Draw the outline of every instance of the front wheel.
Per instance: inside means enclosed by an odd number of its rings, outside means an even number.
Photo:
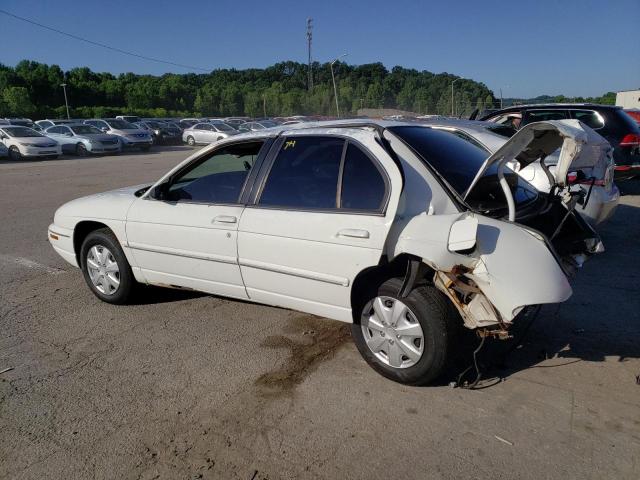
[[[76,146],[76,155],[79,156],[86,156],[88,151],[87,150],[86,146],[82,143],[78,143]]]
[[[402,279],[393,278],[381,285],[376,296],[368,300],[361,312],[359,322],[352,325],[352,335],[359,352],[371,367],[384,376],[400,383],[412,385],[424,385],[432,382],[442,374],[450,355],[455,319],[446,297],[434,287],[425,285],[414,288],[406,298],[400,298],[398,294],[402,285]]]
[[[10,147],[9,152],[9,158],[14,161],[18,161],[22,159],[22,155],[18,147],[14,145]]]
[[[195,142],[196,144],[194,137],[190,136],[188,136],[187,140],[187,144],[192,147],[195,146]]]
[[[94,294],[103,301],[114,304],[127,304],[135,287],[135,281],[130,266],[116,237],[110,230],[105,228],[93,231],[87,236],[82,245],[80,254],[81,266],[86,283]]]

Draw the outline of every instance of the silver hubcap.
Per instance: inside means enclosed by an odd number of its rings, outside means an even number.
[[[113,295],[118,289],[120,285],[120,274],[117,262],[109,249],[101,245],[94,245],[87,254],[86,263],[89,276],[95,288],[100,292],[106,295]]]
[[[367,345],[373,354],[383,363],[395,368],[407,368],[416,364],[422,356],[424,349],[424,336],[421,326],[413,312],[401,301],[392,297],[380,296],[375,298],[366,305],[363,311],[361,321],[362,332]]]

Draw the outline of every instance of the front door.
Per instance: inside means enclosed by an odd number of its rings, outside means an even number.
[[[157,189],[161,194],[153,193],[136,200],[128,212],[126,229],[128,245],[134,256],[135,262],[148,283],[185,287],[216,294],[241,298],[247,297],[240,273],[237,256],[237,228],[243,209],[240,199],[247,177],[263,144],[262,140],[223,146],[196,160],[174,174],[163,188]]]
[[[240,267],[249,297],[254,301],[291,308],[344,321],[351,321],[351,286],[358,273],[379,263],[387,235],[395,214],[401,185],[400,173],[394,163],[374,139],[373,132],[362,132],[361,142],[357,142],[337,136],[322,136],[298,134],[284,138],[271,166],[261,191],[256,194],[256,200],[243,211],[238,234],[238,248]]]

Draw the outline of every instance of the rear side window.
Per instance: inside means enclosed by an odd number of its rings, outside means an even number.
[[[527,111],[525,116],[524,123],[531,123],[540,121],[557,120],[568,119],[568,112],[561,110],[533,110],[531,111]]]
[[[310,137],[290,137],[285,139],[271,169],[259,201],[259,205],[270,206],[287,207],[297,209],[335,209],[337,204],[338,182],[343,149],[345,141],[340,138],[308,136]]]
[[[598,129],[604,127],[604,120],[598,112],[589,110],[574,110],[571,111],[573,118],[577,119],[593,129]]]
[[[362,150],[352,143],[348,143],[344,163],[342,177],[342,188],[340,194],[340,208],[347,209],[374,211],[380,211],[384,208],[385,192],[386,192],[384,179],[380,171],[373,162]]]

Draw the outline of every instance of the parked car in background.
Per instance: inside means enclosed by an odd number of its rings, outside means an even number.
[[[434,382],[459,346],[452,332],[463,325],[481,335],[508,338],[508,329],[529,306],[562,302],[570,298],[569,270],[604,249],[598,235],[573,209],[575,197],[559,173],[552,194],[540,193],[504,166],[514,160],[523,167],[538,160],[523,152],[551,153],[564,145],[557,171],[569,171],[577,158],[585,170],[599,161],[578,121],[540,122],[525,126],[496,154],[487,159],[486,152],[453,133],[409,123],[358,121],[282,127],[233,137],[200,150],[151,185],[132,187],[73,200],[57,210],[47,235],[54,250],[73,266],[80,267],[90,291],[105,303],[122,304],[132,301],[136,282],[185,288],[297,310],[351,324],[352,337],[365,360],[379,373],[406,385]]]
[[[119,137],[122,148],[137,148],[145,151],[149,150],[153,143],[151,135],[145,130],[141,129],[135,125],[124,120],[113,118],[105,119],[93,119],[85,120],[83,123],[94,126],[103,132],[118,136]]]
[[[500,110],[480,119],[502,124],[507,123],[519,128],[532,122],[548,120],[573,119],[579,120],[597,132],[607,140],[613,148],[613,156],[615,164],[615,173],[616,179],[621,180],[635,176],[640,174],[640,126],[627,115],[621,107],[595,104],[535,104],[514,106]],[[514,125],[514,119],[519,115],[522,119]]]
[[[0,140],[8,150],[8,155],[10,159],[15,161],[20,160],[26,157],[43,157],[55,159],[61,154],[61,147],[56,141],[30,128],[16,125],[0,125]]]
[[[77,123],[81,123],[84,121],[81,119],[46,119],[42,120],[39,120],[34,123],[39,126],[43,131],[52,126],[57,125],[70,124]]]
[[[139,116],[129,115],[121,115],[114,117],[117,119],[123,120],[134,124],[140,121],[141,120]]]
[[[3,157],[8,157],[8,149],[1,140],[0,142],[0,157],[5,158]],[[2,125],[1,123],[0,125]]]
[[[22,126],[34,129],[37,129],[38,127],[31,119],[25,118],[5,118],[4,120],[8,123],[6,124]]]
[[[201,123],[201,120],[197,119],[182,119],[178,121],[179,126],[184,130],[184,129],[189,128],[199,123]]]
[[[236,130],[223,122],[218,122],[214,123],[208,122],[202,122],[186,129],[182,133],[182,141],[191,146],[198,144],[209,144],[229,137],[238,134]]]
[[[122,150],[118,136],[104,133],[96,127],[87,124],[77,123],[78,124],[61,125],[57,125],[50,127],[45,130],[46,135],[58,142],[61,146],[63,153],[71,153],[81,156],[89,154],[118,153]]]
[[[570,176],[569,183],[574,191],[582,191],[582,199],[576,204],[576,210],[594,227],[610,219],[618,205],[620,197],[620,192],[614,181],[614,166],[612,156],[612,149],[607,141],[592,130],[585,128],[590,136],[589,140],[593,150],[597,148],[601,151],[601,159],[594,168],[595,178],[578,177],[577,172],[567,172]],[[451,119],[431,119],[420,122],[428,127],[445,130],[451,132],[484,150],[488,156],[498,151],[518,131],[511,126],[482,121],[475,121]],[[507,165],[521,177],[541,192],[549,193],[552,185],[541,162],[534,162],[523,168],[519,168],[519,163],[515,161]],[[552,175],[554,175],[559,161],[560,151],[555,151],[544,158],[544,163]]]
[[[274,121],[270,120],[263,120],[259,121],[247,122],[240,125],[238,129],[242,132],[255,131],[265,130],[263,129],[272,128],[280,125]]]
[[[223,119],[225,123],[226,123],[232,126],[237,129],[241,125],[249,121],[249,117],[228,117]]]
[[[178,128],[170,126],[167,123],[156,120],[143,120],[134,124],[138,127],[145,130],[151,134],[154,144],[160,145],[181,144],[181,130]]]

